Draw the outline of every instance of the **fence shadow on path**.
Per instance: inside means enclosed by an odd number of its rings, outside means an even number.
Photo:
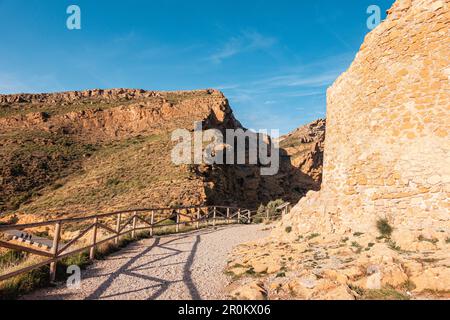
[[[192,300],[201,300],[201,296],[192,278],[192,267],[195,261],[198,247],[204,236],[217,230],[206,229],[177,235],[172,235],[169,237],[158,237],[154,238],[151,244],[149,240],[131,245],[109,259],[118,261],[124,259],[127,261],[112,272],[100,274],[102,270],[98,270],[92,269],[89,278],[94,278],[107,276],[106,280],[102,281],[85,300],[114,299],[125,299],[127,295],[140,293],[142,300],[152,300],[157,299],[169,290],[171,286],[182,282],[187,289]],[[166,279],[165,276],[152,276],[152,270],[158,268],[162,268],[180,265],[181,274],[174,279]],[[130,277],[130,283],[140,283],[140,288],[133,288],[133,285],[129,286],[119,286],[115,283],[123,275]],[[180,245],[184,248],[189,247],[189,251],[179,249]],[[109,294],[109,290],[113,285],[114,287],[114,292]],[[174,262],[177,258],[180,261]],[[174,300],[179,297],[173,297]],[[188,253],[187,257],[183,257]],[[167,260],[166,264],[163,263]]]

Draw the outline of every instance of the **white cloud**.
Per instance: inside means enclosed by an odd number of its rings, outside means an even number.
[[[255,31],[244,31],[239,36],[233,37],[226,42],[221,48],[211,55],[208,59],[209,60],[215,63],[220,63],[224,60],[245,52],[249,52],[254,51],[267,49],[273,46],[277,41],[275,38],[263,36],[263,35]]]
[[[297,74],[290,74],[278,76],[271,77],[263,80],[256,81],[255,84],[264,86],[269,87],[321,87],[331,85],[341,72],[341,71],[330,72],[328,71],[324,73],[314,73],[301,75]]]
[[[36,75],[25,77],[20,77],[17,75],[10,73],[0,73],[0,94],[30,93],[37,93],[53,91],[61,91],[64,89],[56,79],[54,75],[50,74],[46,75]]]

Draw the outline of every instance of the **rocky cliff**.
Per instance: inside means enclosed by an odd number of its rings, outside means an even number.
[[[247,269],[262,276],[261,282],[246,284],[234,292],[233,296],[310,299],[401,299],[439,297],[449,298],[450,282],[450,108],[450,50],[450,0],[398,0],[388,12],[388,18],[367,36],[351,67],[329,88],[327,96],[327,132],[325,142],[323,179],[321,192],[310,192],[276,227],[271,238],[261,243],[253,243],[237,249],[229,267],[230,272],[241,276]]]
[[[448,27],[448,1],[417,1],[399,1],[390,9],[388,19],[366,37],[365,41],[350,68],[328,89],[327,118],[327,132],[322,191],[318,194],[312,194],[303,200],[291,216],[294,220],[297,212],[304,211],[305,207],[317,206],[311,212],[321,212],[319,218],[306,224],[293,222],[295,228],[299,226],[299,232],[317,231],[336,232],[376,232],[376,220],[386,219],[395,227],[394,236],[399,244],[409,245],[423,233],[444,241],[450,231],[449,207],[450,169],[450,140],[449,85],[450,66]]]
[[[34,95],[26,94],[0,96],[0,129],[1,141],[0,156],[1,160],[0,171],[0,203],[2,211],[16,211],[43,215],[54,213],[61,215],[98,210],[112,210],[127,207],[153,205],[196,204],[206,201],[204,182],[201,176],[195,176],[185,167],[173,166],[170,157],[171,146],[170,133],[177,128],[186,128],[192,131],[194,120],[203,121],[205,126],[231,128],[240,127],[222,93],[212,90],[185,92],[159,92],[123,89],[114,89]]]

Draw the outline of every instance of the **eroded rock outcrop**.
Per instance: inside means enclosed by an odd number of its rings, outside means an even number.
[[[288,157],[282,157],[279,171],[275,176],[261,176],[261,165],[174,165],[171,160],[171,152],[176,142],[170,140],[174,129],[186,129],[193,132],[195,121],[202,121],[204,129],[241,129],[242,125],[235,118],[227,99],[219,90],[206,90],[171,92],[161,92],[127,89],[113,89],[47,94],[0,95],[0,212],[16,212],[24,221],[26,212],[41,217],[48,214],[62,216],[98,211],[107,211],[139,207],[194,205],[204,204],[227,205],[255,208],[260,204],[279,198],[295,202],[315,187],[311,177],[294,167]]]
[[[39,216],[56,213],[60,216],[98,210],[111,210],[133,206],[185,204],[197,204],[206,201],[205,182],[202,177],[192,175],[186,167],[172,165],[170,156],[173,145],[170,138],[172,130],[180,128],[192,129],[195,121],[202,121],[206,127],[234,128],[242,127],[235,118],[227,100],[220,91],[212,90],[203,90],[184,92],[157,92],[140,90],[114,89],[45,94],[0,95],[0,161],[0,208],[1,212],[19,210],[20,216],[25,218],[24,213],[35,213]]]

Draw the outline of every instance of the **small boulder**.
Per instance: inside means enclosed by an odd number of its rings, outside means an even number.
[[[254,282],[243,286],[231,292],[231,296],[237,299],[242,300],[253,300],[257,301],[262,300],[266,300],[267,298],[267,292],[265,288],[263,283],[258,281],[259,282]]]
[[[411,278],[411,280],[415,285],[416,287],[414,291],[417,292],[422,292],[426,290],[435,291],[439,292],[442,291],[448,291],[448,288],[450,288],[450,268],[444,267],[435,267],[437,268],[426,269],[420,274]]]

